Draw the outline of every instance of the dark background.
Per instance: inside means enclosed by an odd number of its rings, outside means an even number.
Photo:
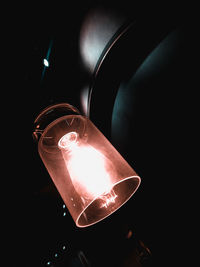
[[[180,227],[188,218],[187,206],[184,200],[190,183],[190,154],[193,111],[194,96],[197,86],[194,82],[195,34],[195,23],[187,21],[191,10],[184,7],[164,5],[156,6],[132,3],[128,0],[121,3],[98,1],[88,1],[67,4],[62,6],[51,4],[44,6],[35,3],[25,6],[13,6],[8,14],[6,21],[10,21],[4,40],[7,50],[2,50],[2,54],[9,55],[9,64],[4,67],[7,71],[5,90],[5,105],[2,125],[7,129],[8,136],[3,138],[6,149],[6,175],[9,189],[4,198],[6,204],[6,235],[4,259],[8,266],[48,266],[48,261],[54,266],[80,266],[80,250],[94,266],[127,266],[119,264],[132,256],[134,261],[136,257],[134,253],[137,242],[142,241],[152,254],[146,266],[164,266],[167,261],[173,264],[176,258],[181,259],[179,246],[187,247],[186,237],[188,233],[186,228],[180,231]],[[168,55],[173,58],[167,61],[166,67],[146,78],[144,83],[138,82],[138,90],[133,92],[128,85],[125,91],[127,95],[121,97],[121,101],[129,104],[121,108],[122,120],[117,122],[127,130],[122,134],[114,131],[112,142],[144,180],[136,196],[117,212],[100,223],[85,229],[77,229],[62,200],[56,190],[37,153],[37,146],[32,140],[33,122],[38,113],[50,103],[67,102],[82,110],[80,95],[83,86],[93,78],[85,70],[80,59],[79,44],[79,32],[84,16],[90,8],[97,4],[117,8],[133,17],[142,18],[146,23],[157,14],[165,9],[169,22],[173,19],[180,29],[178,36],[178,49],[172,46],[175,52]],[[91,115],[104,134],[108,133],[106,126],[97,119],[107,115],[102,109]],[[44,71],[43,59],[46,55],[52,39],[53,43],[50,55],[50,67]],[[137,141],[126,142],[134,136],[135,127],[139,129],[135,137]],[[136,95],[136,114],[131,101]],[[130,230],[134,233],[130,240],[125,238]],[[146,91],[147,84],[155,90]],[[157,63],[153,61],[151,71]],[[133,153],[133,146],[137,153]]]

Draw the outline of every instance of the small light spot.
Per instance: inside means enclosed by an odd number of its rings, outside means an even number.
[[[63,203],[63,210],[66,206],[65,203],[64,205]]]
[[[49,266],[51,263],[49,260],[46,265]]]
[[[64,211],[63,216],[66,216],[66,212],[65,213]]]
[[[44,61],[43,62],[44,66],[49,67],[49,62],[46,58],[42,60]]]
[[[57,258],[58,256],[58,254],[56,252],[54,256]]]
[[[62,248],[64,251],[66,248],[65,244]]]
[[[133,234],[132,230],[129,230],[129,231],[126,237],[128,238],[126,239],[130,239],[131,238]]]

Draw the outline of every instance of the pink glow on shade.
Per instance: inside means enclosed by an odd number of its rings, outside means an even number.
[[[98,151],[88,144],[84,145],[80,145],[78,141],[74,139],[77,133],[72,132],[63,136],[59,141],[58,146],[61,148],[63,157],[65,161],[66,166],[70,174],[71,179],[76,191],[80,194],[86,199],[95,198],[100,195],[104,194],[108,192],[112,189],[112,183],[110,178],[109,171],[113,171],[109,166],[111,163]],[[114,197],[111,197],[110,201],[114,201]],[[60,146],[65,142],[66,146]],[[106,207],[109,203],[109,200],[107,200]],[[67,142],[71,139],[71,143]]]
[[[132,168],[105,137],[87,117],[72,114],[60,117],[48,124],[41,134],[38,145],[38,150],[41,158],[47,170],[71,215],[74,221],[78,227],[86,227],[94,224],[104,219],[114,212],[127,202],[135,192],[140,184],[140,178]],[[48,108],[52,111],[52,106]],[[48,116],[45,114],[44,119]]]

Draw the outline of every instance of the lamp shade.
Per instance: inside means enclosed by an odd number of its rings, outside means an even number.
[[[49,106],[39,114],[35,121],[35,127],[34,136],[38,141],[38,148],[39,154],[49,174],[75,222],[78,227],[85,227],[94,224],[108,216],[120,207],[134,194],[138,187],[141,179],[131,167],[106,138],[87,117],[82,116],[76,109],[68,104],[63,103]]]

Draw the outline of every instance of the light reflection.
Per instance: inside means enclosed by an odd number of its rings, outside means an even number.
[[[45,74],[46,68],[48,68],[50,64],[49,61],[49,59],[51,51],[53,44],[53,40],[51,40],[49,46],[46,56],[43,60],[43,64],[44,66],[41,78],[41,82],[42,82]]]
[[[83,21],[80,32],[80,54],[85,68],[91,73],[93,72],[98,61],[102,53],[109,41],[116,32],[117,30],[124,21],[124,17],[119,13],[116,17],[116,13],[111,11],[104,8],[94,8],[89,11],[86,15]]]
[[[132,230],[129,230],[127,236],[126,235],[127,239],[130,239],[131,238],[133,234]]]
[[[80,95],[80,99],[82,107],[83,112],[87,117],[89,114],[89,106],[88,102],[89,98],[89,85],[85,86],[82,90]]]
[[[54,266],[53,262],[54,263],[56,263],[56,261],[60,259],[64,253],[67,248],[68,247],[64,244],[62,244],[59,249],[59,251],[54,253],[53,256],[54,259],[50,259],[47,261],[46,262],[46,266]]]
[[[44,57],[43,62],[44,66],[49,67],[49,61],[45,58]]]

